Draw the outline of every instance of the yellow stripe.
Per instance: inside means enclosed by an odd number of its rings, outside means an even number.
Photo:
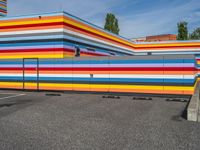
[[[2,8],[6,9],[7,7],[4,5],[0,5],[0,8]]]
[[[0,82],[1,87],[2,85],[6,87],[7,86],[20,86],[24,83],[20,82]]]
[[[24,85],[27,86],[37,86],[37,83],[33,83],[25,82]]]
[[[105,37],[116,41],[132,47],[146,47],[161,46],[178,46],[176,45],[182,46],[186,46],[190,45],[195,46],[200,46],[200,42],[192,43],[174,43],[158,44],[134,44],[123,39],[121,39],[119,38],[104,32],[99,32],[99,30],[90,28],[86,27],[88,26],[82,25],[80,24],[70,20],[64,19],[64,22],[67,23],[71,24],[75,26],[86,30],[87,31],[89,31]]]
[[[89,28],[87,26],[83,25],[80,24],[70,20],[64,19],[64,22],[69,24],[73,25],[82,29],[86,29],[84,30],[89,31],[91,32],[105,37],[116,41],[121,42],[124,44],[131,46],[135,45],[129,42],[126,42],[126,41],[119,38],[113,36],[106,33],[100,32],[99,31],[95,29]]]
[[[178,43],[163,43],[151,44],[153,43],[149,44],[135,44],[135,48],[144,47],[148,48],[152,47],[167,46],[184,46],[182,47],[187,46],[200,46],[200,42],[195,42],[197,43],[192,42],[184,43],[180,43],[176,42]]]
[[[43,55],[37,54],[34,55],[30,54],[32,55],[25,54],[23,55],[15,55],[11,56],[13,55],[1,56],[0,59],[15,59],[30,58],[64,58],[64,55],[62,54],[55,54],[57,55],[53,54],[47,54]]]
[[[180,91],[185,90],[190,91],[194,90],[194,87],[190,87],[182,86],[184,87],[179,86],[181,87],[175,86],[164,86],[164,90],[173,90]]]
[[[63,87],[71,87],[75,84],[69,84],[71,83],[67,84],[69,83],[64,84],[50,83],[39,83],[40,86],[44,86],[53,87],[58,87],[56,88]]]
[[[6,26],[19,25],[24,25],[33,24],[34,26],[34,24],[49,23],[59,22],[63,22],[63,17],[61,17],[57,19],[47,19],[49,20],[45,19],[44,20],[42,19],[34,20],[26,21],[20,22],[22,21],[16,22],[1,22],[0,26],[2,27]]]
[[[72,88],[72,86],[74,90],[79,89],[86,89],[91,88],[92,91],[93,87],[96,89],[105,89],[105,91],[108,89],[114,90],[115,89],[134,90],[149,91],[147,90],[162,91],[185,91],[190,92],[194,91],[194,87],[188,87],[190,86],[185,87],[171,86],[151,86],[145,85],[147,86],[141,85],[111,85],[107,84],[105,85],[97,84],[93,85],[89,84],[82,84],[62,83],[39,83],[39,87],[44,87],[45,90],[45,87],[50,88],[56,88],[62,90],[62,88]],[[7,87],[18,88],[23,86],[23,82],[0,82],[0,86],[5,88]],[[25,83],[25,89],[27,86],[27,88],[31,87],[35,87],[38,85],[35,83]]]
[[[107,88],[109,86],[110,89],[114,88],[125,89],[129,89],[146,90],[170,90],[181,91],[183,90],[190,91],[194,90],[194,87],[186,86],[180,87],[182,86],[156,86],[140,85],[120,85],[100,84],[96,84],[91,86],[91,84],[70,84],[54,83],[40,83],[40,85],[54,87],[61,87],[65,86],[69,87],[73,86],[74,88],[78,87],[76,88],[84,88],[89,86],[97,88]]]
[[[70,20],[66,19],[63,18],[65,17],[61,17],[57,19],[40,19],[27,21],[23,21],[7,22],[1,22],[0,26],[2,27],[4,26],[19,25],[35,24],[46,23],[63,22],[68,23],[75,26],[86,30],[91,32],[105,37],[116,41],[124,44],[128,46],[135,47],[135,48],[144,47],[149,48],[147,47],[152,47],[157,46],[155,47],[164,46],[200,46],[200,42],[184,43],[170,43],[152,44],[134,44],[130,42],[120,38],[104,32],[97,29],[95,29],[92,27],[88,28],[88,26],[80,24]]]

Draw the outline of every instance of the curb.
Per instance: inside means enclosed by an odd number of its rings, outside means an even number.
[[[199,107],[199,84],[198,84],[195,90],[195,92],[190,101],[187,109],[187,120],[190,121],[196,121],[197,123],[198,119],[200,122]]]

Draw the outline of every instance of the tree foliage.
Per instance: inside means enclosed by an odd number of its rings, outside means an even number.
[[[188,40],[188,31],[187,24],[189,23],[182,21],[184,22],[179,22],[177,25],[178,29],[178,33],[177,40]]]
[[[106,16],[104,29],[116,34],[119,34],[120,28],[119,30],[118,20],[115,16],[114,14],[110,13],[109,12]]]
[[[200,38],[200,27],[196,29],[190,34],[190,39],[193,40],[199,40]]]

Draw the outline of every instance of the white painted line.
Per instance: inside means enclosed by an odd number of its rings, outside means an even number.
[[[25,94],[17,94],[19,95],[9,96],[0,98],[1,99],[7,99],[17,97],[27,95]]]
[[[15,95],[19,93],[0,93],[1,94],[8,94]],[[23,92],[23,94],[24,94],[24,93]]]

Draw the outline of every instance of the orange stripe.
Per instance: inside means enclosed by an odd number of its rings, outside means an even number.
[[[24,18],[15,19],[1,20],[0,22],[3,23],[8,23],[19,22],[34,21],[41,20],[45,20],[58,19],[63,18],[63,15],[53,16],[42,16],[42,17],[40,20],[39,17],[41,15],[38,15],[38,17]]]
[[[143,90],[129,89],[120,89],[116,88],[118,89],[109,89],[110,92],[121,92],[134,93],[156,93],[159,94],[164,92],[161,90]]]
[[[8,53],[1,53],[1,56],[15,56],[22,55],[20,56],[25,55],[47,55],[48,53],[48,55],[63,54],[62,50],[61,52],[52,51],[54,52],[24,52],[12,53],[14,52]]]
[[[19,28],[8,29],[0,30],[0,32],[4,32],[15,31],[22,31],[37,30],[43,30],[47,29],[45,30],[50,29],[54,29],[63,28],[63,25],[56,25],[54,26],[47,26],[37,27],[33,27]]]

